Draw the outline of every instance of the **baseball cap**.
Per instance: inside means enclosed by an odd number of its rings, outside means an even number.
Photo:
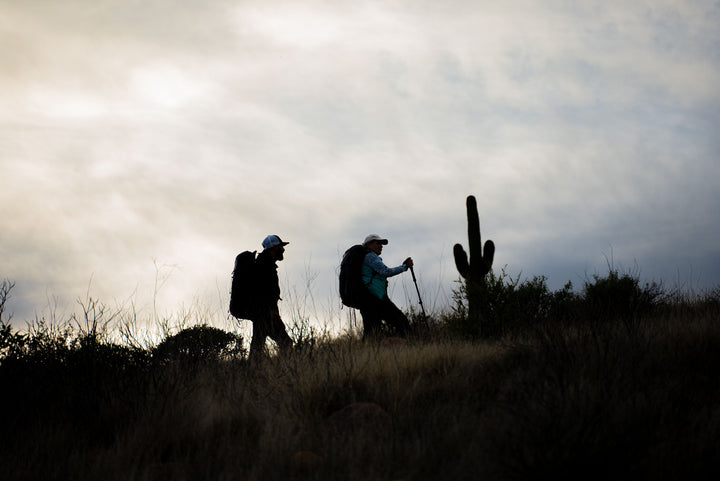
[[[288,242],[284,242],[276,235],[268,235],[262,242],[262,244],[263,248],[267,249],[279,245],[284,246],[290,243]]]
[[[379,235],[375,234],[369,234],[364,240],[363,244],[365,245],[370,242],[375,241],[381,242],[379,243],[385,245],[389,244],[388,243],[388,240],[380,237]]]

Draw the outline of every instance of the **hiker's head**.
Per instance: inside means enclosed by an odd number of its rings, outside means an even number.
[[[363,243],[364,246],[368,248],[372,251],[379,255],[382,251],[383,245],[388,245],[388,240],[381,237],[375,234],[371,234],[366,237]]]
[[[282,241],[277,235],[269,235],[263,240],[262,245],[265,251],[269,251],[272,256],[275,260],[283,260],[284,257],[283,254],[285,250],[284,246],[290,243]]]

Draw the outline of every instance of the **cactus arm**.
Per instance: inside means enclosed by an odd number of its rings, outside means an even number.
[[[458,271],[463,278],[467,278],[470,270],[470,268],[467,255],[460,243],[454,245],[453,251],[456,267]]]
[[[485,242],[483,253],[483,258],[482,256],[484,266],[483,267],[483,274],[481,275],[486,275],[490,270],[492,266],[494,258],[495,248],[494,242],[491,240]]]

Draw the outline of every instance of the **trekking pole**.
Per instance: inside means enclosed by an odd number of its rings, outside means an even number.
[[[413,267],[412,266],[408,269],[410,269],[413,281],[415,285],[418,296],[419,302],[423,316],[424,319],[427,319],[427,317],[424,309],[423,302],[421,298],[420,293],[417,282]]]

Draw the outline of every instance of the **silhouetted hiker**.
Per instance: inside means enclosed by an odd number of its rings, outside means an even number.
[[[292,341],[281,318],[278,307],[278,302],[281,298],[277,270],[277,262],[283,260],[285,247],[289,242],[284,242],[276,235],[269,235],[261,242],[264,250],[258,254],[255,263],[255,271],[256,281],[254,290],[256,294],[254,311],[252,319],[253,323],[253,331],[249,356],[251,360],[256,360],[263,355],[267,336],[277,343],[281,351],[285,351],[292,346]]]
[[[390,268],[385,265],[380,256],[384,245],[388,245],[388,240],[372,233],[366,237],[362,245],[367,249],[362,265],[361,272],[363,284],[367,287],[367,291],[361,299],[359,309],[363,318],[364,337],[373,336],[380,330],[382,319],[396,330],[397,334],[404,337],[409,329],[409,321],[405,315],[389,298],[387,294],[388,278],[406,272],[413,264],[413,260],[409,257],[399,266]]]

